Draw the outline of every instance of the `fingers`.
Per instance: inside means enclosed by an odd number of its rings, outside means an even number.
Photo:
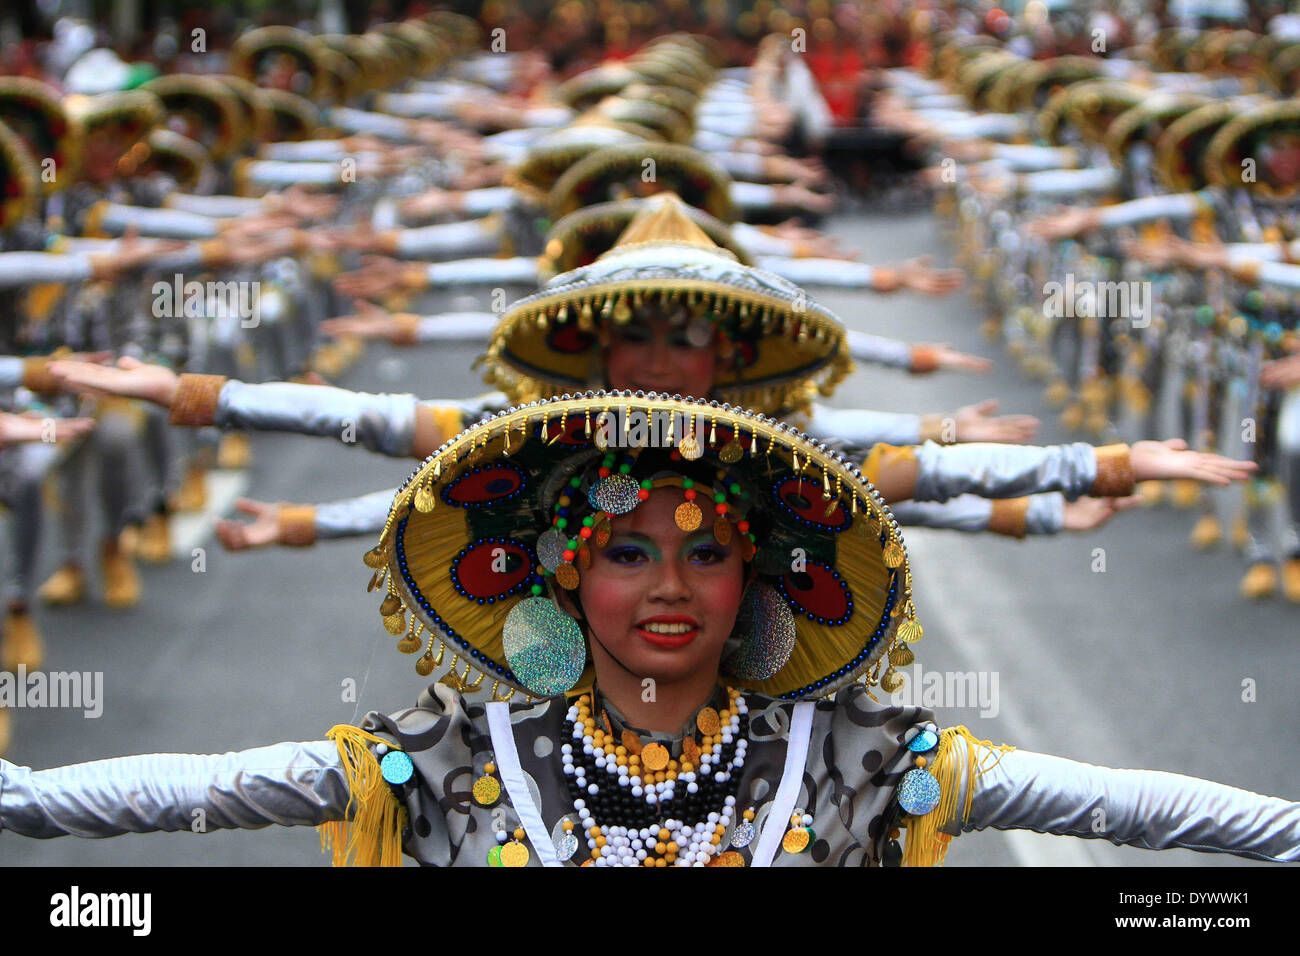
[[[977,403],[970,407],[973,412],[982,416],[987,416],[992,414],[997,411],[1000,403],[998,399],[994,398],[990,398]]]
[[[238,511],[251,516],[259,517],[274,509],[274,506],[258,500],[242,497],[235,502],[235,506]]]
[[[216,522],[215,529],[218,538],[223,547],[230,552],[247,549],[247,540],[243,524],[226,519],[220,519]]]

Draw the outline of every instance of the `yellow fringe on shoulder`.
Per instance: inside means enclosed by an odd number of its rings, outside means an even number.
[[[348,783],[350,795],[345,820],[329,822],[318,827],[323,852],[332,849],[334,866],[401,866],[401,835],[405,826],[406,810],[399,803],[382,775],[379,762],[371,752],[369,744],[391,745],[386,741],[351,725],[337,725],[326,734],[326,739],[335,740]]]
[[[1002,754],[1015,748],[1004,745],[997,745],[976,739],[964,725],[942,730],[934,756],[925,768],[936,778],[941,790],[940,803],[935,809],[921,817],[913,817],[908,820],[902,864],[909,867],[942,865],[952,836],[940,831],[956,816],[958,796],[964,791],[960,818],[964,821],[969,817],[977,777],[996,765]],[[998,758],[986,766],[987,758],[998,753]],[[958,747],[965,745],[965,758],[963,762]],[[958,774],[964,769],[965,773],[964,789]]]

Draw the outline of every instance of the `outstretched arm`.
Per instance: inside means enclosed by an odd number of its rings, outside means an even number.
[[[877,446],[864,462],[863,471],[887,500],[945,501],[962,493],[994,498],[1015,497],[1058,490],[1071,500],[1086,494],[1101,496],[1129,496],[1136,482],[1154,479],[1185,478],[1222,486],[1247,478],[1257,467],[1254,463],[1189,451],[1182,440],[1096,447],[1083,443],[1039,447],[977,443],[945,447],[930,443],[913,450]]]
[[[87,394],[141,398],[171,410],[171,424],[195,427],[211,425],[332,437],[347,444],[357,444],[385,455],[424,457],[462,428],[463,411],[455,405],[425,404],[408,394],[372,394],[325,386],[278,382],[249,384],[213,375],[186,374],[178,376],[167,368],[124,358],[114,367],[77,362],[53,362],[49,368],[62,387]]]
[[[116,758],[36,772],[0,759],[0,831],[41,839],[65,835],[96,838],[136,832],[224,829],[255,829],[270,825],[311,826],[344,819],[349,800],[349,787],[336,744],[330,741],[279,744],[220,755],[155,754]]]
[[[1044,833],[1106,839],[1115,844],[1152,849],[1185,848],[1205,852],[1223,852],[1259,860],[1300,861],[1300,804],[1184,775],[1159,771],[1104,768],[1063,758],[1023,751],[1013,751],[1001,754],[983,754],[983,773],[977,770],[969,817],[958,825],[955,819],[946,829],[952,833],[981,829],[1028,829]],[[961,773],[962,795],[965,799],[966,773]],[[966,758],[964,746],[956,750]]]
[[[388,489],[361,496],[318,505],[303,505],[265,502],[246,498],[237,500],[236,509],[254,519],[247,523],[223,519],[215,525],[218,538],[226,549],[234,551],[258,548],[274,544],[297,547],[311,546],[319,540],[379,535],[384,529],[397,489]]]

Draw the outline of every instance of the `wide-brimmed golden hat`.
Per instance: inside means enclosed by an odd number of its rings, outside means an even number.
[[[682,114],[668,106],[662,105],[647,99],[635,99],[625,93],[621,95],[606,97],[592,107],[591,112],[597,115],[606,117],[616,123],[630,123],[653,130],[659,138],[669,142],[682,143],[689,139],[692,131],[690,123]]]
[[[1030,60],[1001,72],[989,92],[988,99],[989,108],[998,112],[1018,112],[1034,110],[1043,106],[1053,93],[1062,87],[1103,75],[1103,62],[1097,59],[1077,56],[1065,56],[1043,61]]]
[[[1166,93],[1151,96],[1117,116],[1108,126],[1103,138],[1103,143],[1113,163],[1121,168],[1135,144],[1142,140],[1153,146],[1172,123],[1198,108],[1212,101],[1208,96],[1191,93]]]
[[[1300,183],[1294,159],[1286,166],[1280,167],[1270,162],[1270,153],[1279,150],[1289,150],[1293,156],[1300,151],[1300,102],[1289,100],[1259,106],[1235,117],[1218,130],[1206,148],[1204,163],[1207,178],[1211,184],[1247,188],[1269,199],[1291,199],[1300,193]]]
[[[581,208],[557,221],[545,237],[541,271],[546,279],[591,264],[613,247],[635,217],[657,202],[667,201],[672,194],[665,193],[648,199],[627,199]],[[729,252],[743,265],[754,265],[749,254],[736,240],[729,225],[699,209],[682,203],[681,209],[715,244]]]
[[[961,61],[954,80],[956,86],[974,109],[982,110],[988,108],[987,100],[998,79],[1004,72],[1025,62],[1024,58],[1005,50],[980,50],[982,51]]]
[[[170,177],[183,192],[206,192],[215,187],[217,178],[216,168],[210,156],[202,145],[172,130],[159,128],[154,130],[118,164],[123,176],[145,175],[158,171]]]
[[[142,87],[160,98],[167,114],[163,121],[164,126],[202,145],[214,161],[220,162],[230,157],[244,145],[250,133],[244,121],[244,112],[237,97],[225,84],[210,76],[187,74],[173,74],[153,79]]]
[[[162,120],[165,114],[163,103],[152,93],[141,89],[97,94],[93,96],[73,95],[66,97],[63,102],[71,123],[75,124],[84,142],[91,137],[105,138],[113,144],[120,158],[126,156],[135,145],[144,141],[148,135]]]
[[[578,74],[558,85],[551,95],[553,99],[576,110],[585,110],[607,96],[615,95],[631,84],[645,81],[646,77],[624,64],[610,64],[597,67]]]
[[[1076,80],[1055,90],[1038,114],[1041,135],[1050,142],[1060,145],[1069,141],[1069,131],[1073,131],[1083,142],[1101,143],[1112,121],[1120,115],[1150,97],[1151,93],[1126,82],[1105,78]]]
[[[278,89],[266,89],[264,94],[271,111],[271,126],[267,137],[270,142],[299,141],[315,138],[321,126],[321,113],[313,102],[303,97]]]
[[[601,149],[574,163],[555,183],[548,201],[549,210],[553,221],[584,206],[667,191],[675,193],[687,203],[725,221],[734,221],[735,214],[730,195],[731,178],[703,153],[685,145],[647,142]]]
[[[235,98],[239,106],[245,135],[241,150],[249,149],[269,139],[273,127],[272,106],[266,91],[244,78],[228,74],[215,74],[211,78],[225,87]]]
[[[1156,141],[1154,166],[1157,173],[1165,187],[1175,193],[1195,191],[1208,185],[1204,164],[1206,149],[1218,130],[1231,119],[1247,108],[1241,98],[1212,102],[1197,108],[1173,121]]]
[[[281,89],[319,101],[330,94],[331,82],[324,55],[330,49],[314,36],[296,28],[285,26],[267,26],[248,31],[237,39],[231,50],[230,72],[246,78],[260,86]],[[280,69],[286,63],[291,70]]]
[[[653,489],[670,487],[683,493],[681,522],[711,521],[717,541],[740,547],[769,606],[762,610],[794,632],[786,662],[762,679],[720,675],[764,694],[790,699],[823,697],[856,680],[894,692],[902,683],[896,668],[914,661],[908,644],[922,637],[911,596],[911,575],[898,524],[854,463],[778,420],[722,403],[628,392],[593,392],[534,402],[485,419],[448,441],[429,457],[398,492],[379,543],[364,558],[376,572],[370,584],[385,591],[380,613],[402,652],[420,655],[415,668],[422,676],[447,666],[444,680],[458,689],[489,691],[494,699],[542,695],[513,671],[507,649],[516,606],[530,601],[555,622],[548,592],[577,587],[594,549],[605,546],[612,517],[632,511]],[[572,677],[575,691],[591,685],[593,670],[579,659]],[[546,635],[533,633],[534,653],[547,654]]]
[[[501,317],[485,357],[487,381],[519,401],[604,384],[604,346],[614,328],[632,322],[643,309],[698,329],[702,343],[712,341],[718,352],[712,395],[721,399],[771,413],[803,407],[820,391],[828,394],[853,367],[845,348],[843,327],[836,316],[787,279],[744,265],[713,241],[692,218],[676,195],[662,195],[643,205],[615,246],[591,264],[553,277],[538,293],[519,300]]]
[[[0,231],[6,230],[35,212],[40,195],[39,170],[21,138],[0,121]]]
[[[651,141],[656,137],[652,130],[626,123],[618,123],[604,116],[586,116],[574,123],[547,134],[531,145],[523,159],[506,174],[506,184],[522,192],[540,205],[545,203],[560,176],[582,159],[596,152],[619,146],[625,146]]]
[[[0,77],[0,120],[23,141],[31,157],[53,160],[54,176],[41,178],[41,187],[47,195],[71,183],[75,177],[79,151],[79,126],[67,115],[57,90],[41,81],[25,77]]]

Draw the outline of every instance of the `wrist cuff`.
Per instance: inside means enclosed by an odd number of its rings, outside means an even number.
[[[1125,444],[1117,444],[1094,448],[1097,466],[1096,478],[1088,494],[1099,497],[1115,497],[1126,496],[1132,493],[1135,483],[1129,446]]]
[[[214,425],[220,391],[227,381],[226,376],[187,373],[180,376],[177,390],[171,406],[170,424],[195,427]]]
[[[956,437],[956,427],[955,420],[951,417],[936,413],[921,416],[920,437],[922,442],[931,441],[940,444],[952,444]],[[951,426],[951,432],[949,435],[949,426]]]
[[[388,337],[391,343],[401,345],[413,345],[418,344],[418,330],[420,322],[420,317],[410,313],[400,313],[391,317],[396,330]]]
[[[57,382],[48,370],[50,358],[45,356],[37,356],[24,359],[24,372],[22,382],[23,386],[34,392],[47,393],[55,393],[58,389]]]
[[[278,511],[278,529],[277,540],[282,546],[303,547],[314,545],[316,538],[315,518],[317,509],[313,506],[281,505]]]
[[[935,371],[938,367],[938,355],[937,350],[929,346],[913,345],[911,349],[910,371],[915,374],[921,374]]]
[[[1027,496],[1022,498],[1000,499],[994,500],[988,527],[990,531],[1017,538],[1024,538],[1027,526],[1027,516],[1030,500]]]

